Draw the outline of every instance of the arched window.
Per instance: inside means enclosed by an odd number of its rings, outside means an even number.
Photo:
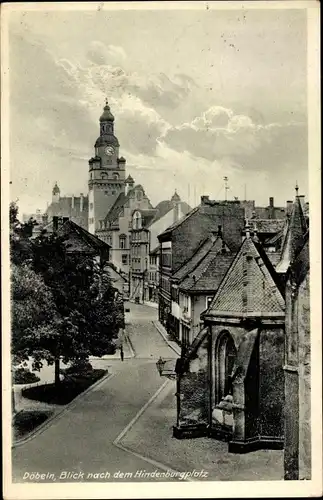
[[[118,180],[119,178],[119,174],[117,173],[113,173],[113,179]]]
[[[141,229],[141,213],[138,211],[136,211],[133,216],[133,229]]]
[[[136,192],[136,198],[139,202],[142,198],[142,191],[140,190]]]
[[[232,393],[232,387],[231,378],[237,353],[232,336],[227,332],[225,331],[221,333],[216,345],[215,354],[215,373],[216,377],[215,392],[215,400],[217,404],[227,395]]]
[[[126,247],[126,240],[127,238],[125,234],[123,234],[119,236],[119,248],[121,249],[125,249]]]
[[[108,174],[103,172],[101,174],[101,179],[107,179],[108,178]]]

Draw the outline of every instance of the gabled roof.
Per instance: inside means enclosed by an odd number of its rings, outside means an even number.
[[[277,233],[272,236],[271,236],[264,241],[264,245],[267,246],[271,246],[277,244],[284,236],[284,228]]]
[[[193,254],[177,271],[172,277],[172,281],[181,282],[188,274],[193,272],[195,269],[203,260],[209,253],[213,249],[213,255],[221,251],[222,245],[222,238],[220,237],[208,236],[196,250]]]
[[[181,290],[193,293],[200,292],[213,292],[215,293],[234,258],[233,254],[229,252],[224,254],[219,251],[216,255],[211,251],[201,262],[194,271],[194,276],[191,274],[183,280],[179,287]]]
[[[189,212],[177,221],[175,222],[166,229],[166,230],[159,234],[158,238],[162,237],[168,234],[170,234],[185,221],[188,219],[199,210],[199,207],[195,207]]]
[[[74,248],[72,246],[71,251],[77,251],[76,247],[77,243],[74,239],[78,240],[90,250],[97,252],[101,252],[104,251],[108,252],[111,246],[106,243],[83,228],[77,224],[70,220],[68,220],[58,228],[57,233],[59,235],[66,235],[68,238],[67,242],[73,238]],[[81,247],[77,250],[80,251]]]
[[[157,204],[155,208],[156,212],[154,219],[150,222],[150,226],[169,212],[174,209],[174,203],[170,200],[164,200]],[[186,202],[180,201],[179,204],[182,213],[185,215],[191,210],[191,208]]]
[[[123,192],[119,194],[119,195],[105,218],[105,222],[113,223],[118,217],[118,216],[123,208],[128,198],[129,194],[129,192],[127,196]]]
[[[285,219],[250,219],[250,225],[251,227],[255,227],[258,233],[263,233],[276,234],[283,229],[283,228],[285,224]]]
[[[111,246],[89,232],[71,220],[67,220],[57,228],[57,235],[66,237],[65,241],[67,245],[67,252],[74,252],[89,253],[95,255],[103,252],[108,253]],[[51,222],[42,228],[42,230],[50,233],[54,233],[53,222]]]
[[[299,197],[296,196],[292,211],[285,233],[281,254],[281,258],[276,268],[277,272],[285,274],[290,264],[294,259],[298,251],[302,246],[304,242],[304,237],[307,231],[307,225]]]
[[[260,244],[247,237],[242,244],[239,251],[236,256],[217,291],[213,300],[204,316],[209,317],[223,316],[232,317],[277,317],[275,316],[283,317],[285,304],[280,282],[265,252]]]
[[[299,249],[297,254],[293,262],[291,264],[288,273],[292,273],[294,281],[296,285],[300,285],[304,279],[310,268],[309,255],[309,232],[308,230],[304,236],[304,241],[303,246]]]

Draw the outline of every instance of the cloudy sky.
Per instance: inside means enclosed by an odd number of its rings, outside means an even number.
[[[10,16],[9,46],[10,86],[10,135],[11,197],[18,200],[23,213],[46,207],[54,182],[58,181],[62,194],[87,193],[88,160],[93,154],[93,146],[99,132],[98,120],[107,96],[115,117],[115,132],[121,145],[120,152],[127,160],[127,168],[138,184],[142,183],[153,204],[170,197],[176,187],[182,198],[194,205],[202,193],[217,199],[224,198],[223,177],[229,177],[229,198],[244,198],[246,185],[247,198],[256,200],[257,204],[267,204],[269,196],[274,196],[277,204],[283,204],[294,196],[294,186],[297,178],[302,193],[307,194],[307,173],[306,10],[222,10],[208,9],[169,11],[112,11],[102,9],[89,11],[13,12]]]

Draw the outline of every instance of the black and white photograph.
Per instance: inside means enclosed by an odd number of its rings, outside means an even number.
[[[313,496],[322,495],[322,439],[320,231],[320,149],[319,2],[197,2],[7,3],[2,7],[2,198],[3,396],[5,499],[118,498]]]

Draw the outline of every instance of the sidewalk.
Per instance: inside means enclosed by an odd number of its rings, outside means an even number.
[[[159,462],[170,468],[179,472],[199,471],[203,470],[207,472],[207,477],[199,480],[227,481],[258,480],[283,480],[283,451],[269,450],[261,450],[243,455],[228,453],[228,444],[209,438],[202,438],[178,440],[172,437],[172,427],[176,421],[176,403],[175,399],[176,385],[175,381],[169,381],[158,395],[121,439],[120,444],[129,451]]]
[[[181,355],[181,349],[180,347],[175,341],[171,340],[164,326],[158,321],[153,321],[153,323],[155,327],[164,339],[165,341],[174,352],[179,356]]]

